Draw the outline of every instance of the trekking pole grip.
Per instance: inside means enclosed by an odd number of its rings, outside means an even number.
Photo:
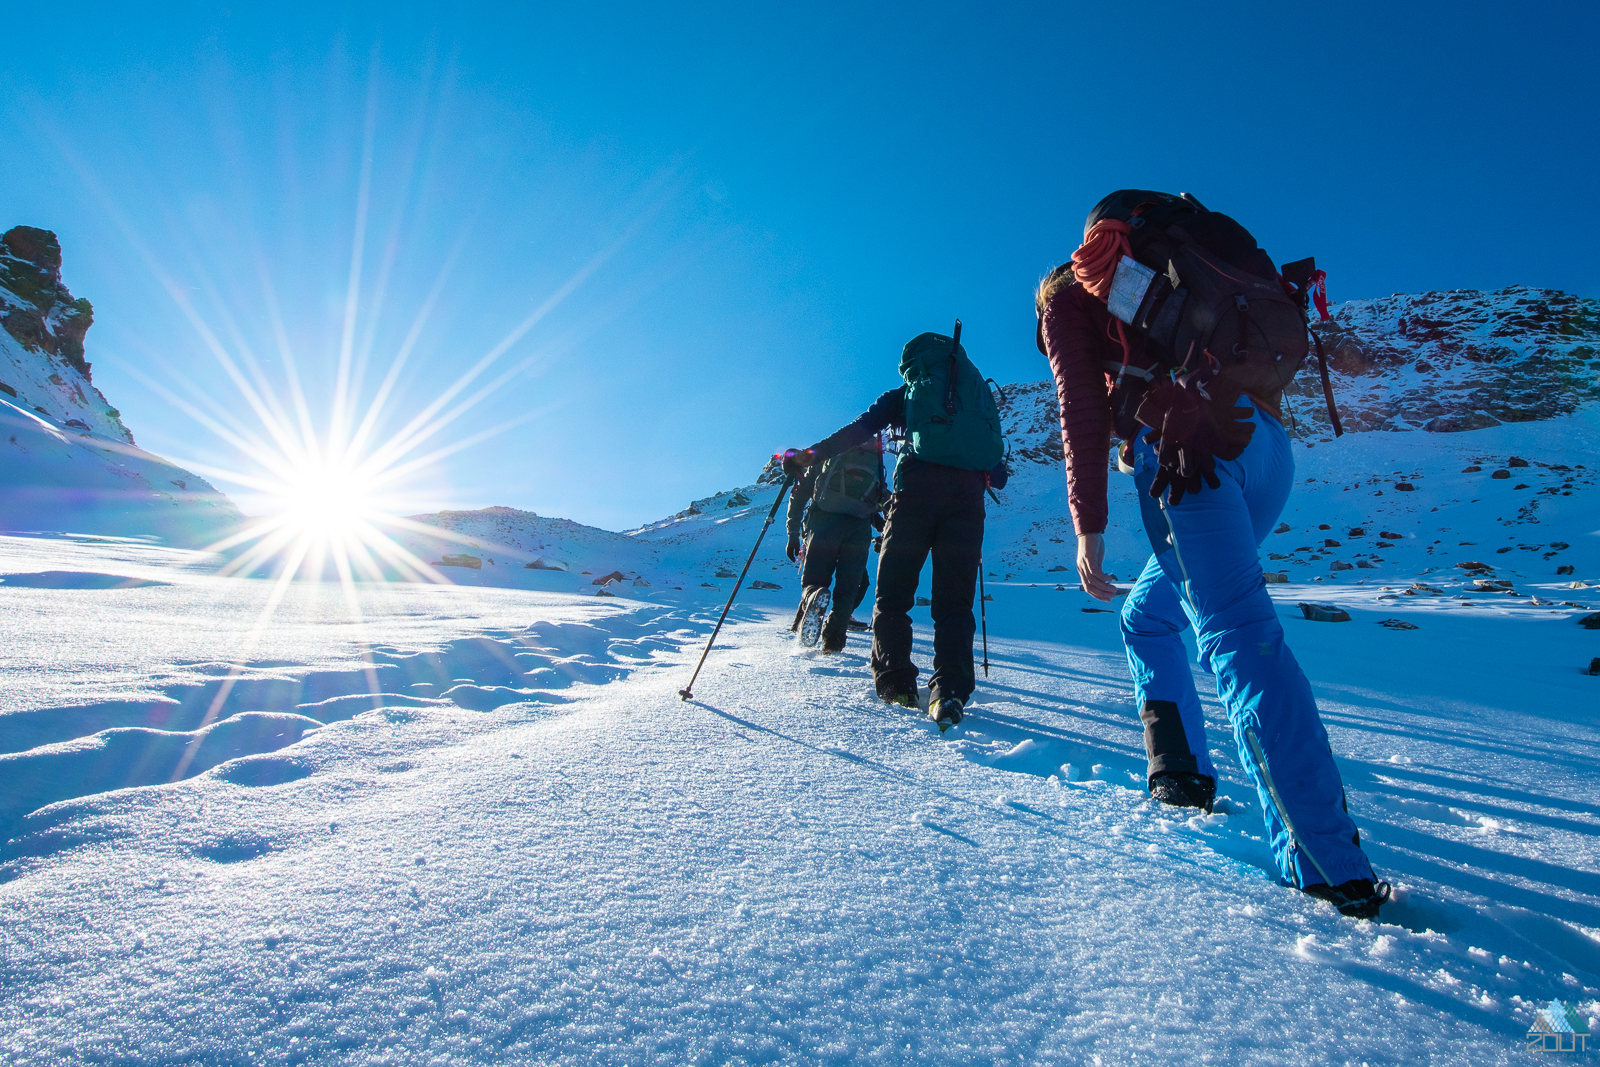
[[[745,565],[709,639],[688,685],[678,691],[682,700],[687,701],[693,698],[692,688],[738,593],[780,505],[784,500],[795,479],[793,474],[787,474],[767,515]]]

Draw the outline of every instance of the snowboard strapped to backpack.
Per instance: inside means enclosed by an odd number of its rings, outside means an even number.
[[[880,509],[884,493],[884,483],[881,441],[875,438],[865,445],[851,449],[826,461],[817,476],[812,494],[812,506],[826,512],[869,518]]]
[[[1205,208],[1195,197],[1142,190],[1121,190],[1106,197],[1090,212],[1085,227],[1086,244],[1097,223],[1110,220],[1126,224],[1128,253],[1119,258],[1105,298],[1110,312],[1123,323],[1146,337],[1146,351],[1174,380],[1195,375],[1203,382],[1218,380],[1256,397],[1272,401],[1289,385],[1315,341],[1330,418],[1336,436],[1342,434],[1321,343],[1307,327],[1308,301],[1314,295],[1323,320],[1327,320],[1322,275],[1310,258],[1285,265],[1281,274],[1248,231],[1231,217]],[[1130,373],[1149,382],[1153,372],[1127,365],[1107,366],[1119,379]]]
[[[905,425],[908,454],[926,462],[975,471],[990,471],[1003,459],[1004,445],[999,414],[993,393],[959,342],[960,325],[957,321],[954,338],[930,332],[919,335],[904,347],[899,369],[905,381]]]

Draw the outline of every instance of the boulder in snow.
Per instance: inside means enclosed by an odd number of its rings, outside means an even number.
[[[1336,606],[1302,602],[1298,606],[1305,618],[1311,621],[1334,622],[1351,621],[1351,617],[1347,611]]]

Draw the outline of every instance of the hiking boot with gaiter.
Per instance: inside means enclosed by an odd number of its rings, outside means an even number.
[[[1387,882],[1375,882],[1369,879],[1357,878],[1345,882],[1335,887],[1322,883],[1305,886],[1302,891],[1307,894],[1329,902],[1342,914],[1352,918],[1368,920],[1376,917],[1382,904],[1386,903],[1392,895],[1392,886]]]
[[[1168,771],[1150,775],[1148,783],[1150,792],[1153,798],[1168,806],[1200,808],[1208,813],[1212,812],[1215,795],[1215,780],[1211,777],[1193,773]]]

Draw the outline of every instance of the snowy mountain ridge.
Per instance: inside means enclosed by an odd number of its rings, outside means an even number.
[[[1600,399],[1600,301],[1553,290],[1513,287],[1492,292],[1457,290],[1349,301],[1332,308],[1333,322],[1314,326],[1330,358],[1331,375],[1343,425],[1348,432],[1366,430],[1455,432],[1566,415]],[[1309,360],[1289,390],[1294,417],[1313,425],[1301,433],[1325,435],[1330,429],[1314,358]]]

